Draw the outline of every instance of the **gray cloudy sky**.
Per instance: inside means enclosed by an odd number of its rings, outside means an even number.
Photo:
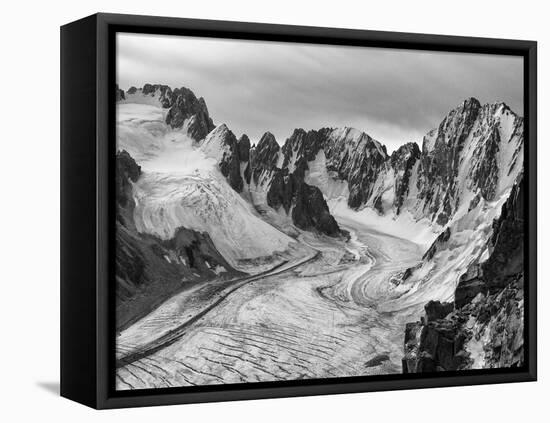
[[[503,100],[518,114],[523,115],[523,65],[520,57],[432,52],[420,51],[213,39],[194,37],[118,34],[117,79],[121,88],[126,89],[132,85],[140,87],[145,83],[160,83],[175,87],[187,86],[198,96],[204,97],[215,124],[225,123],[238,136],[245,132],[254,143],[269,129],[281,145],[295,128],[316,129],[323,127],[351,126],[366,132],[386,145],[389,153],[406,141],[421,142],[423,135],[438,125],[448,111],[468,97],[476,97],[483,103]]]

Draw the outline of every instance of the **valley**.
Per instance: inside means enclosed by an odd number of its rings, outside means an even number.
[[[519,326],[506,311],[481,322],[473,301],[490,311],[506,289],[516,316],[522,313],[520,267],[501,266],[498,287],[475,269],[485,268],[505,252],[520,256],[516,249],[521,215],[506,216],[503,210],[520,210],[522,198],[518,193],[523,171],[523,120],[502,103],[481,105],[475,98],[466,99],[418,144],[409,141],[389,155],[383,144],[355,128],[296,129],[281,145],[269,131],[253,144],[244,133],[239,138],[224,124],[215,125],[204,102],[189,89],[147,84],[142,88],[119,92],[117,106],[117,286],[116,386],[119,390],[390,374],[412,371],[441,371],[516,363],[522,360]],[[497,350],[480,353],[479,336],[502,336],[494,333],[503,319],[514,325],[514,348],[502,361]],[[432,329],[444,340],[433,346],[420,343]],[[444,341],[459,355],[442,361]],[[503,247],[498,234],[514,234]],[[466,300],[456,303],[458,289],[463,289]]]

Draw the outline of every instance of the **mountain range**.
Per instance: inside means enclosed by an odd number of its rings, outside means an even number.
[[[518,281],[523,262],[519,252],[513,270],[501,257],[516,248],[519,238],[517,216],[521,207],[524,139],[523,120],[504,103],[481,104],[476,98],[468,98],[447,114],[436,128],[426,134],[420,144],[408,141],[389,155],[385,146],[364,132],[353,128],[297,129],[282,143],[267,131],[254,146],[245,133],[237,137],[226,124],[215,125],[204,100],[185,87],[175,88],[158,84],[146,84],[141,88],[117,89],[117,103],[152,105],[164,112],[150,121],[128,119],[131,124],[120,129],[117,159],[117,242],[124,247],[117,250],[117,294],[121,301],[117,311],[117,326],[123,329],[178,289],[181,278],[198,282],[221,275],[227,278],[238,276],[275,258],[283,262],[290,249],[296,248],[297,229],[344,241],[350,236],[338,222],[335,213],[379,221],[396,228],[403,227],[425,250],[421,261],[395,275],[391,282],[400,296],[381,305],[388,312],[424,301],[428,291],[433,298],[422,321],[407,325],[404,366],[405,371],[453,370],[473,365],[474,360],[461,361],[456,354],[470,340],[459,322],[473,315],[474,321],[509,320],[511,315],[496,317],[491,314],[491,304],[502,301],[503,289],[515,290],[505,297],[516,305],[520,301]],[[192,181],[193,189],[184,195],[194,200],[188,203],[205,211],[197,218],[186,212],[179,197],[149,204],[142,191],[146,183],[172,187],[191,186],[192,176],[173,176],[169,179],[152,170],[138,185],[143,166],[154,162],[155,152],[174,148],[181,136],[202,156],[215,164],[228,186],[213,177],[209,183]],[[457,350],[452,354],[441,351],[441,345],[422,344],[419,333],[444,333],[446,347]],[[148,130],[143,146],[125,141],[135,122]],[[508,346],[507,359],[494,358],[492,363],[518,364],[518,345]],[[458,316],[452,323],[444,323],[449,315]],[[453,324],[453,336],[443,330]],[[502,241],[512,233],[512,242]],[[248,253],[239,256],[239,247]],[[511,213],[517,218],[509,224]]]

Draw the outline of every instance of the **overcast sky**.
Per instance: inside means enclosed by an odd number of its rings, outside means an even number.
[[[126,90],[133,85],[139,88],[146,83],[167,84],[173,88],[187,86],[199,97],[204,97],[215,124],[225,123],[238,136],[245,132],[254,143],[267,131],[271,131],[281,145],[295,128],[316,129],[327,127],[351,126],[364,131],[387,146],[389,153],[406,141],[420,142],[427,131],[437,126],[447,113],[468,97],[477,97],[482,103],[504,101],[518,114],[523,115],[523,65],[520,57],[430,52],[404,50],[214,39],[192,37],[118,34],[117,80],[120,87]]]

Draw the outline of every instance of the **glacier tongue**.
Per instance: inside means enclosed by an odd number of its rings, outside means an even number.
[[[232,266],[239,270],[250,270],[247,262],[256,269],[261,263],[252,259],[271,258],[276,261],[277,253],[283,253],[294,241],[268,224],[256,215],[251,206],[229,186],[221,174],[215,168],[209,171],[198,171],[193,174],[178,173],[180,174],[145,173],[134,186],[135,203],[134,218],[138,231],[152,234],[168,240],[173,237],[177,228],[183,227],[201,232],[207,232],[219,251]]]

